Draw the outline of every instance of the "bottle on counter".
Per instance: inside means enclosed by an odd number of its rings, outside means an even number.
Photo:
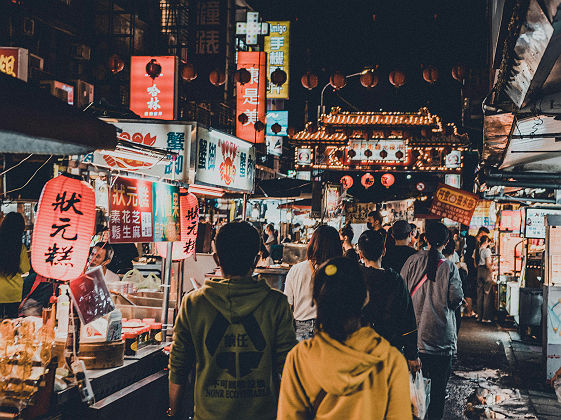
[[[68,285],[61,285],[59,288],[59,295],[57,299],[56,306],[56,319],[57,323],[56,338],[66,338],[68,333],[69,318],[70,304],[70,299],[68,295]]]

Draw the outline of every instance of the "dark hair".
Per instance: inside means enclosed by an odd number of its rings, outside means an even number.
[[[113,258],[114,254],[114,250],[112,246],[109,243],[105,242],[99,242],[95,244],[93,248],[105,249],[106,251],[104,261],[111,261]]]
[[[274,236],[275,234],[274,224],[271,223],[269,224],[265,227],[265,231],[268,230],[270,230],[273,234]]]
[[[383,221],[383,217],[379,211],[371,211],[368,213],[368,217],[371,217],[375,220],[373,221],[378,221],[381,225]]]
[[[419,236],[419,245],[425,246],[428,243],[426,237],[426,233],[421,233]]]
[[[488,236],[482,236],[479,241],[479,246],[480,246],[487,243],[488,242],[490,242],[490,240]]]
[[[247,274],[251,270],[255,263],[256,257],[260,248],[260,238],[258,232],[250,223],[243,222],[230,222],[221,227],[216,236],[215,242],[216,250],[223,274],[228,275],[235,275],[239,276]]]
[[[346,224],[345,226],[340,229],[340,234],[344,237],[348,237],[349,241],[350,240],[351,242],[354,237],[354,232],[352,227],[350,224]]]
[[[336,229],[328,225],[321,225],[315,229],[307,248],[307,259],[318,266],[331,258],[341,256],[343,252],[340,240],[339,234]]]
[[[359,263],[349,258],[343,257],[331,258],[320,266],[314,276],[313,298],[317,305],[317,314],[318,330],[323,331],[336,340],[343,342],[356,330],[356,321],[360,319],[362,308],[366,299],[367,293],[365,281]]]
[[[490,232],[490,231],[487,227],[483,226],[479,228],[477,235],[482,234],[480,233],[484,233],[489,234]]]
[[[370,230],[368,229],[363,232],[359,238],[358,242],[358,246],[364,258],[371,261],[377,261],[382,256],[384,249],[385,242],[385,238],[383,234],[377,231]]]
[[[437,248],[448,243],[449,237],[449,231],[443,223],[436,222],[427,226],[426,237],[431,247],[429,251],[428,262],[426,270],[427,278],[432,281],[436,281],[436,274],[440,260],[440,256]]]
[[[22,247],[22,238],[25,227],[25,221],[22,215],[17,212],[10,212],[5,217],[0,226],[0,273],[5,276],[15,276],[20,270],[20,258]]]
[[[397,220],[393,225],[391,229],[392,235],[395,240],[404,240],[410,237],[411,235],[412,230],[410,224],[405,220]]]
[[[452,255],[455,251],[455,242],[452,237],[451,238],[452,233],[450,233],[450,238],[442,252],[444,256],[448,256]]]
[[[269,257],[270,255],[269,251],[268,251],[266,246],[265,245],[263,241],[261,241],[261,242],[260,248],[261,258],[265,259]]]

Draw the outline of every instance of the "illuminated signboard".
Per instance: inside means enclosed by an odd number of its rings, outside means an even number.
[[[0,72],[20,79],[26,81],[28,80],[28,49],[9,47],[0,47]]]
[[[240,36],[243,35],[245,36],[245,45],[256,45],[258,42],[258,36],[267,34],[268,30],[268,23],[264,23],[260,22],[259,13],[257,12],[247,12],[247,22],[236,22],[236,35]]]
[[[254,129],[254,125],[258,120],[265,124],[266,106],[265,99],[266,83],[265,79],[266,61],[266,52],[237,52],[238,56],[237,69],[246,68],[251,74],[250,82],[243,84],[237,82],[237,115],[244,114],[248,117],[244,124],[237,119],[236,136],[242,139],[254,143],[265,143],[265,129],[258,132]]]
[[[288,122],[288,111],[267,111],[266,128],[266,136],[287,136]],[[272,126],[276,123],[280,124],[281,130],[277,133],[273,133]]]
[[[445,177],[445,184],[456,188],[461,188],[461,175],[459,174],[446,174]]]
[[[176,57],[172,56],[162,56],[158,57],[144,56],[132,56],[131,61],[130,84],[130,109],[142,118],[175,120],[176,102],[176,80],[177,66]],[[146,73],[146,66],[153,58],[161,67],[161,74],[153,79]]]
[[[271,155],[280,156],[282,155],[283,138],[281,137],[275,136],[271,136],[267,135],[266,137],[267,149],[267,154]]]
[[[313,161],[313,150],[314,149],[310,148],[301,147],[296,149],[296,165],[299,166],[308,166],[312,165]]]
[[[277,86],[272,83],[268,84],[267,99],[289,99],[289,45],[290,21],[269,21],[269,35],[265,37],[265,44],[264,48],[267,55],[267,73],[269,82],[271,73],[278,68],[285,71],[288,80],[281,86]]]
[[[557,209],[539,208],[535,208],[527,207],[525,214],[525,237],[528,238],[541,239],[545,239],[545,215],[557,215],[561,214],[561,210]]]
[[[374,140],[350,140],[347,149],[347,155],[350,161],[361,161],[387,163],[405,164],[408,160],[407,145],[407,141],[402,139],[379,139]],[[354,151],[354,155],[348,153],[352,150]]]
[[[432,205],[430,209],[430,213],[441,218],[447,218],[465,225],[469,225],[479,199],[477,195],[446,185],[440,184],[433,198]]]

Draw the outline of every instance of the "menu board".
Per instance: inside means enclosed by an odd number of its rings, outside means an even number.
[[[545,226],[545,216],[554,214],[561,215],[561,209],[535,208],[526,208],[525,221],[525,238],[545,239],[545,235],[546,231]]]

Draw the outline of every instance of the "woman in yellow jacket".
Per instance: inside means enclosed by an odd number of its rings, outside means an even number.
[[[12,212],[7,214],[0,226],[0,319],[5,318],[16,318],[18,315],[18,309],[22,299],[23,281],[21,274],[28,272],[31,268],[27,252],[27,248],[22,243],[22,238],[25,227],[25,222],[23,217],[20,213]]]
[[[367,299],[366,286],[358,263],[347,258],[338,257],[327,261],[315,273],[313,299],[317,305],[319,332],[314,338],[299,343],[288,354],[283,370],[278,409],[278,419],[337,419],[412,420],[409,380],[407,364],[400,352],[369,327],[360,327],[361,311]]]

